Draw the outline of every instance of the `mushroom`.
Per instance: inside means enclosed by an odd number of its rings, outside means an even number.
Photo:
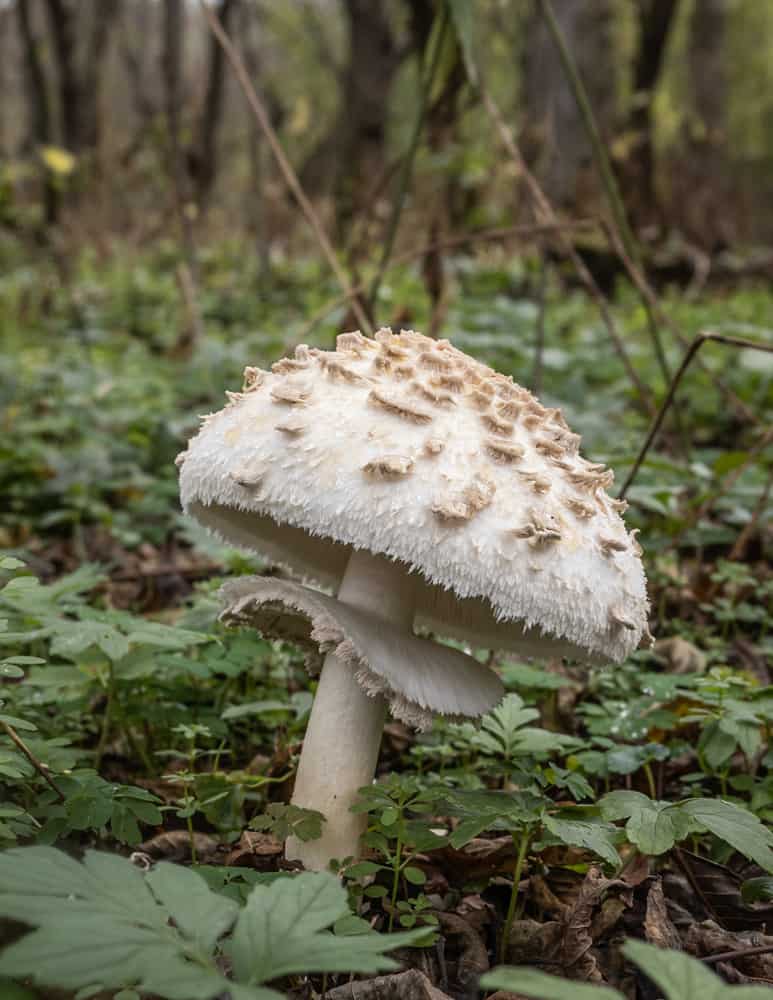
[[[280,365],[247,380],[251,389],[210,417],[179,458],[181,497],[185,512],[230,543],[256,550],[305,581],[244,576],[224,585],[224,620],[296,642],[308,650],[308,667],[320,676],[297,772],[293,803],[322,812],[326,818],[321,839],[305,843],[289,838],[285,852],[313,869],[358,853],[364,819],[349,812],[360,788],[373,780],[386,710],[412,726],[426,728],[434,714],[476,719],[496,705],[503,691],[497,675],[471,655],[416,634],[422,630],[463,641],[470,647],[513,650],[528,656],[564,656],[602,662],[624,660],[646,633],[648,608],[644,574],[636,545],[603,489],[613,474],[580,457],[574,435],[552,434],[553,447],[543,447],[551,415],[524,389],[444,342],[410,331],[381,331],[373,341],[356,332],[339,336],[335,353],[299,348],[295,356],[304,366]],[[455,403],[422,392],[384,357],[453,389]],[[480,416],[483,399],[486,414],[507,413],[506,438]]]

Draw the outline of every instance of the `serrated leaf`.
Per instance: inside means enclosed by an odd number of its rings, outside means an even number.
[[[773,872],[773,832],[762,823],[754,814],[739,806],[721,799],[692,799],[683,803],[681,808],[696,824],[712,833],[745,856],[755,861],[768,872]]]
[[[335,877],[327,873],[304,873],[291,879],[265,886],[258,885],[251,892],[246,905],[238,919],[231,942],[231,955],[236,976],[240,981],[257,982],[271,981],[286,975],[302,972],[374,972],[395,967],[395,962],[385,957],[385,952],[414,943],[422,932],[388,935],[362,935],[340,938],[324,930],[349,913],[346,892]]]
[[[563,843],[572,846],[582,847],[592,851],[611,865],[616,868],[620,866],[621,860],[614,846],[613,840],[616,830],[612,825],[606,823],[564,818],[560,816],[545,814],[543,821],[545,828]]]
[[[182,933],[193,941],[196,949],[208,954],[212,952],[217,941],[232,925],[239,911],[239,905],[223,896],[215,895],[209,888],[202,877],[188,869],[161,861],[146,877],[146,881],[157,900],[165,907]]]
[[[722,981],[701,962],[680,952],[663,949],[641,941],[628,940],[623,948],[623,953],[635,962],[660,989],[664,991],[669,1000],[719,1000],[731,991]],[[764,991],[768,996],[770,992],[766,987]],[[732,991],[734,997],[737,991]]]
[[[604,986],[600,986],[563,979],[526,967],[501,966],[486,974],[480,979],[480,986],[487,990],[502,990],[522,995],[537,1000],[625,1000],[624,995],[615,989]]]

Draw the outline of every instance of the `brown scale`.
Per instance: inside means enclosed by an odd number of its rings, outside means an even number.
[[[538,548],[559,542],[562,538],[558,521],[554,516],[533,508],[529,513],[529,520],[523,527],[513,530],[513,535],[518,538],[527,539],[530,547]]]
[[[487,439],[484,443],[483,447],[486,452],[493,460],[499,464],[511,464],[520,461],[523,457],[525,453],[524,449],[521,445],[495,439]]]
[[[347,365],[335,359],[331,356],[325,357],[320,358],[321,366],[328,376],[335,381],[347,382],[352,384],[361,382],[365,380],[364,376],[355,371]]]
[[[492,503],[496,490],[494,482],[484,474],[478,474],[465,489],[461,495],[444,499],[434,504],[432,508],[433,513],[441,520],[453,522],[466,521],[470,520],[474,514],[486,508]]]
[[[550,479],[533,470],[516,470],[518,475],[528,484],[535,493],[544,494],[550,491],[552,483]]]
[[[577,517],[587,520],[595,517],[598,512],[597,508],[579,497],[569,496],[564,498],[564,503]]]
[[[311,395],[312,389],[310,385],[306,383],[295,383],[288,380],[287,381],[273,385],[270,393],[272,399],[276,402],[285,404],[296,405],[301,405],[305,404]]]
[[[397,455],[387,455],[370,461],[363,468],[364,473],[374,479],[385,481],[395,480],[403,478],[412,472],[414,465],[414,460],[411,456]]]
[[[411,388],[420,395],[429,401],[444,406],[451,406],[456,404],[456,400],[454,396],[448,392],[436,388],[429,384],[417,381],[412,384]]]
[[[336,339],[336,347],[338,351],[350,352],[361,355],[376,349],[376,344],[364,336],[358,331],[338,335]]]
[[[600,549],[605,557],[612,558],[615,553],[624,552],[628,550],[628,546],[623,542],[615,538],[604,536],[599,536],[598,543]]]
[[[271,370],[274,374],[281,375],[293,374],[308,368],[310,361],[287,358],[282,358],[271,365]]]
[[[258,367],[248,366],[244,368],[243,377],[243,382],[242,391],[246,393],[257,390],[263,383],[265,379],[266,372]]]
[[[493,411],[489,411],[481,414],[481,420],[490,431],[500,436],[508,436],[512,435],[514,429],[514,425],[511,421],[503,419]]]
[[[368,401],[373,405],[378,407],[391,414],[418,424],[432,422],[433,414],[403,398],[385,392],[379,389],[372,389],[368,396]]]
[[[641,530],[637,528],[631,531],[628,536],[631,544],[631,547],[635,555],[639,557],[643,555],[643,550],[636,537]]]
[[[416,373],[415,365],[410,362],[404,362],[406,363],[394,365],[391,371],[391,374],[394,379],[399,381],[411,379],[415,377]]]
[[[615,498],[607,498],[607,502],[610,508],[619,514],[623,513],[627,510],[629,505],[627,500]]]
[[[434,456],[439,454],[445,449],[445,443],[441,438],[431,437],[424,442],[423,449],[424,453],[429,456]]]
[[[614,478],[614,474],[612,470],[607,470],[603,473],[598,473],[590,471],[576,470],[571,470],[567,475],[571,483],[578,488],[588,492],[594,493],[600,489],[605,489],[612,485]]]
[[[560,442],[546,438],[540,438],[535,440],[534,444],[535,448],[540,454],[554,458],[562,458],[567,452],[566,447]]]
[[[522,405],[517,399],[513,397],[497,404],[496,409],[497,414],[504,419],[513,420],[517,419],[522,410]]]
[[[463,392],[465,385],[465,380],[463,376],[459,374],[449,373],[440,373],[431,377],[428,383],[434,387],[441,388],[457,394]]]
[[[453,359],[435,351],[426,350],[418,354],[418,364],[425,369],[438,373],[451,373],[455,371],[457,367]]]
[[[293,436],[298,436],[306,431],[307,425],[305,421],[299,418],[298,414],[293,414],[275,425],[275,429],[283,433]]]
[[[476,386],[469,395],[469,399],[473,406],[480,410],[488,410],[491,402],[491,396],[483,390],[482,385]]]
[[[616,628],[623,628],[632,631],[636,629],[636,623],[626,615],[624,610],[618,607],[613,607],[609,609],[608,618],[610,625]]]
[[[522,424],[529,430],[533,431],[542,426],[543,422],[543,416],[532,411],[524,413],[521,418]]]

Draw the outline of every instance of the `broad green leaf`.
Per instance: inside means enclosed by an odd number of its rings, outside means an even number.
[[[289,880],[283,880],[268,886],[257,885],[252,891],[238,919],[231,942],[231,955],[236,978],[251,983],[270,981],[290,974],[302,972],[374,972],[395,967],[395,962],[385,957],[385,952],[414,943],[426,934],[425,930],[389,935],[374,934],[340,938],[324,930],[349,913],[346,892],[335,877],[327,873],[304,873]]]
[[[501,966],[481,977],[480,986],[487,990],[502,990],[523,995],[534,1000],[625,1000],[624,995],[613,988],[568,980],[526,967]]]
[[[609,864],[616,868],[620,866],[621,860],[614,846],[613,838],[616,832],[616,828],[607,823],[564,818],[554,815],[544,814],[543,821],[545,828],[563,843],[568,845],[586,848],[594,852]]]
[[[700,827],[712,833],[745,856],[755,861],[768,872],[773,872],[773,831],[767,827],[752,813],[741,807],[721,799],[703,799],[686,800],[681,807],[688,816]]]
[[[731,987],[726,984],[706,966],[696,959],[677,951],[662,949],[642,941],[628,940],[623,948],[624,954],[635,962],[666,995],[669,1000],[739,1000],[743,998],[770,997],[772,991],[767,987]]]
[[[213,894],[202,877],[188,869],[168,863],[161,862],[146,876],[146,882],[156,898],[174,918],[177,926],[183,934],[194,942],[196,950],[208,954],[212,952],[216,943],[234,922],[239,911],[238,905],[225,897]]]

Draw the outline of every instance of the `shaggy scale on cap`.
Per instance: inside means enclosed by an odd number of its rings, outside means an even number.
[[[205,418],[202,429],[179,459],[182,503],[188,513],[229,542],[258,551],[303,577],[337,589],[352,551],[365,550],[398,561],[417,576],[414,625],[481,646],[513,649],[529,655],[566,655],[583,659],[622,661],[647,635],[647,598],[639,546],[619,516],[625,504],[606,495],[614,473],[579,455],[580,437],[570,431],[560,411],[542,406],[527,390],[444,342],[413,332],[382,329],[371,340],[356,332],[340,335],[333,353],[302,346],[267,372],[246,368],[243,393],[230,393],[227,407]]]

